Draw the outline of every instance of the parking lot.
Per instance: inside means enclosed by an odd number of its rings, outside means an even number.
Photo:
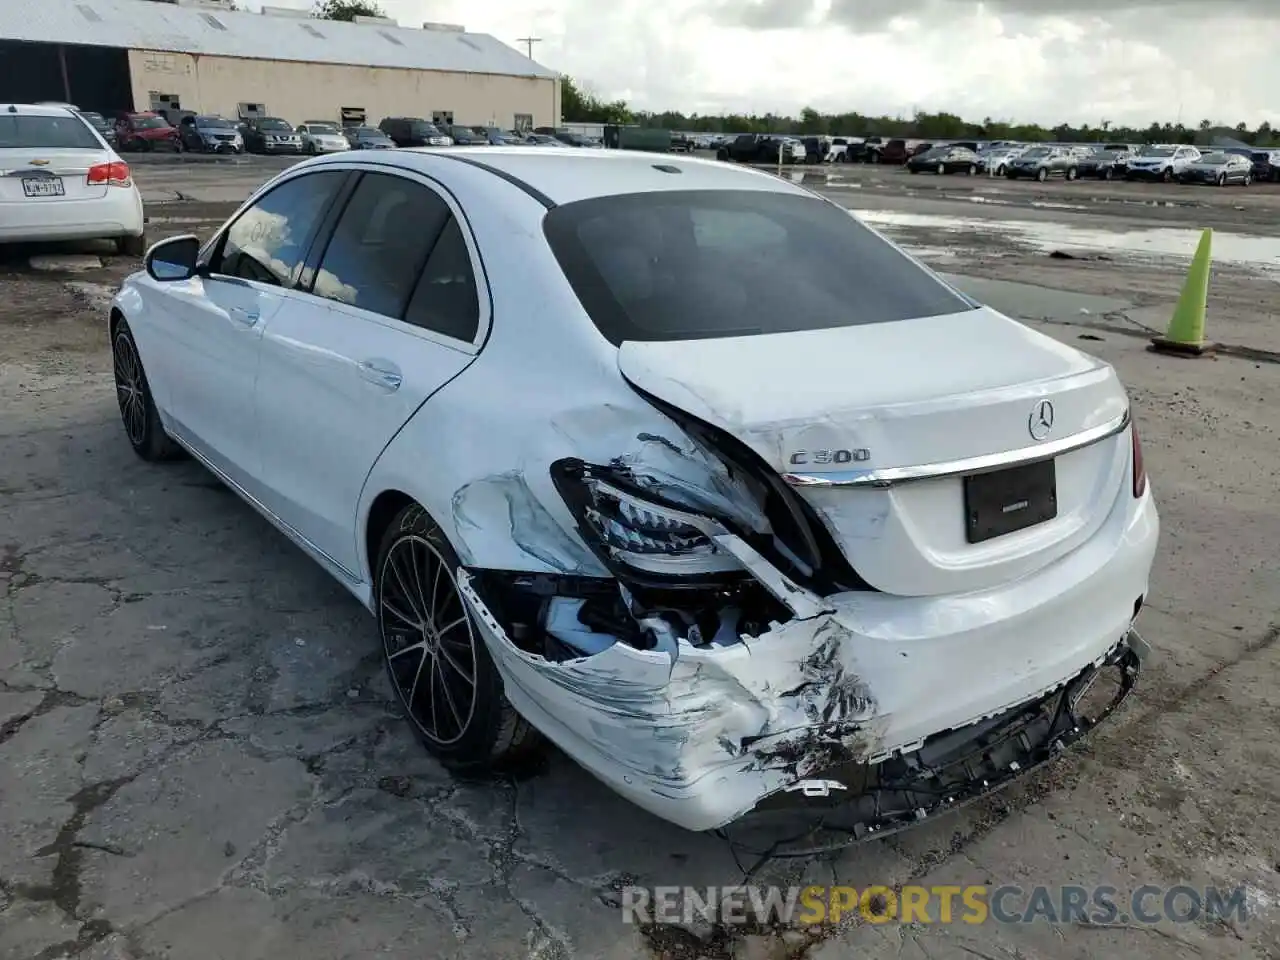
[[[875,923],[853,912],[840,923],[793,927],[625,924],[619,906],[624,886],[727,886],[744,880],[733,850],[715,836],[687,834],[630,806],[558,754],[520,780],[457,782],[428,757],[395,712],[369,616],[334,582],[197,464],[145,465],[131,453],[118,419],[105,326],[105,302],[136,263],[92,246],[0,250],[0,591],[0,960],[417,957],[540,958],[1031,960],[1094,957],[1280,957],[1280,551],[1280,187],[1222,189],[1104,182],[1012,183],[979,177],[909,177],[896,168],[842,167],[782,171],[855,210],[984,302],[1114,364],[1130,391],[1164,528],[1151,593],[1137,626],[1154,651],[1135,694],[1107,728],[1011,790],[918,829],[818,858],[770,861],[753,884],[924,885],[1244,888],[1247,916],[1115,923]],[[209,234],[247,194],[289,161],[249,158],[235,162],[158,160],[134,165],[155,240],[181,233]],[[1146,351],[1149,336],[1164,329],[1202,227],[1217,231],[1207,334],[1225,347],[1215,358],[1176,360]]]

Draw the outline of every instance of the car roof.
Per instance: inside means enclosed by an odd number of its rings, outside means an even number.
[[[766,172],[716,161],[634,151],[546,147],[533,152],[525,147],[488,146],[481,148],[456,147],[447,154],[493,170],[504,179],[515,180],[558,204],[599,197],[644,192],[713,189],[765,190],[803,194],[808,193]],[[407,150],[397,154],[411,164],[415,150]]]
[[[480,147],[456,146],[446,150],[438,148],[407,148],[377,158],[378,165],[389,165],[439,177],[445,158],[488,171],[541,199],[557,205],[601,197],[636,193],[693,190],[743,190],[785,193],[808,197],[811,192],[762,170],[710,160],[628,150],[587,150],[569,147],[545,147],[534,150],[527,147],[486,145]],[[345,162],[340,154],[308,162],[314,166]]]
[[[0,105],[0,115],[7,114],[12,115],[58,117],[65,116],[75,116],[78,112],[68,107],[46,104],[25,104],[5,103]]]

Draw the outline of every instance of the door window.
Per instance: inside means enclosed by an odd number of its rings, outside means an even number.
[[[451,215],[433,248],[414,292],[405,318],[407,322],[449,337],[471,343],[478,332],[480,311],[476,283],[469,252],[459,222]]]
[[[396,319],[402,319],[421,271],[451,214],[448,206],[436,192],[405,178],[381,174],[366,174],[352,194],[321,260],[313,289],[314,294]]]
[[[211,272],[279,286],[288,286],[295,282],[308,250],[311,239],[325,211],[346,175],[344,171],[324,171],[291,179],[272,190],[239,216],[227,231],[210,265]]]

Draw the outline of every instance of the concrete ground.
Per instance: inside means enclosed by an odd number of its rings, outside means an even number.
[[[1179,923],[877,924],[864,921],[795,929],[625,926],[618,906],[622,886],[729,885],[743,875],[721,840],[681,832],[627,805],[557,754],[521,781],[458,783],[421,751],[390,701],[368,615],[293,547],[196,464],[144,465],[128,450],[115,407],[102,308],[121,278],[138,264],[92,247],[0,252],[0,624],[0,960],[287,958],[874,958],[1024,960],[1097,957],[1280,957],[1280,645],[1280,503],[1274,495],[1280,470],[1280,295],[1265,245],[1232,247],[1235,234],[1280,239],[1280,192],[1081,184],[996,184],[859,167],[809,176],[815,186],[859,209],[979,298],[1115,365],[1130,389],[1163,522],[1162,544],[1140,628],[1155,652],[1134,696],[1105,729],[1014,789],[948,818],[826,858],[771,863],[757,882],[902,884],[1243,886],[1247,917]],[[243,164],[138,164],[154,237],[209,230],[282,162],[251,160]],[[1209,225],[1236,260],[1215,270],[1209,334],[1233,349],[1216,359],[1173,360],[1146,352],[1147,327],[1163,327],[1196,237],[1180,231]],[[31,253],[102,257],[35,271]]]

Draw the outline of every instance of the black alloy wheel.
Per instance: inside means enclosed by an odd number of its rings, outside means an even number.
[[[184,455],[182,448],[167,435],[160,420],[137,348],[128,324],[121,318],[115,327],[112,339],[113,372],[121,417],[130,445],[139,457],[148,461],[160,461],[178,459]]]
[[[439,528],[416,503],[403,509],[383,536],[375,578],[375,601],[386,669],[397,698],[421,743],[444,764],[457,772],[486,772],[503,768],[532,754],[540,741],[536,732],[514,709],[504,696],[502,681],[458,584],[457,573],[461,563]]]

